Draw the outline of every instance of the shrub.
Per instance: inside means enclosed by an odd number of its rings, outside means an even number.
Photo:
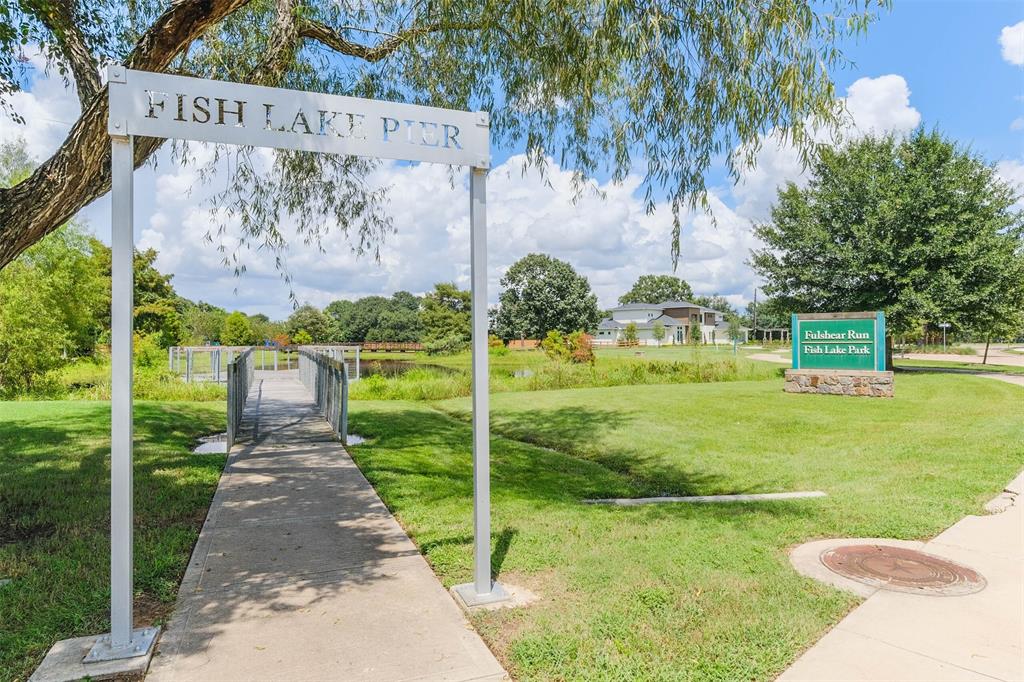
[[[155,368],[164,365],[167,361],[167,353],[161,345],[160,332],[142,336],[136,335],[134,341],[134,347],[135,365],[139,368]]]
[[[460,334],[453,334],[435,341],[428,342],[424,346],[425,350],[428,355],[451,355],[466,350],[469,346],[469,342]]]
[[[541,348],[550,359],[559,362],[564,362],[571,359],[571,354],[565,338],[560,331],[552,330],[547,333],[546,337],[541,343]]]
[[[579,364],[586,364],[593,365],[596,360],[590,336],[582,331],[576,331],[568,336],[567,343],[571,356],[572,361]]]

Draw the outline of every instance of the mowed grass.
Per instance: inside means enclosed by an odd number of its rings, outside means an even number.
[[[771,680],[856,604],[856,598],[795,574],[787,561],[789,547],[819,537],[927,538],[983,506],[1024,464],[1024,390],[982,378],[947,375],[900,375],[894,401],[783,394],[780,381],[601,388],[492,396],[493,571],[502,581],[527,587],[542,598],[528,608],[475,614],[475,624],[515,678],[529,680]],[[467,400],[431,405],[411,402],[359,402],[352,405],[351,429],[371,440],[352,449],[361,468],[422,549],[446,586],[471,579],[471,444]],[[666,505],[626,508],[585,505],[583,499],[658,494],[704,494],[824,489],[828,498],[738,505]]]
[[[25,680],[50,646],[62,638],[109,632],[109,468],[110,406],[105,402],[0,402],[0,577],[13,580],[0,588],[0,681]],[[224,456],[193,456],[188,450],[198,435],[224,430],[224,403],[136,403],[135,410],[135,605],[138,624],[151,624],[164,618],[169,612],[224,463]]]

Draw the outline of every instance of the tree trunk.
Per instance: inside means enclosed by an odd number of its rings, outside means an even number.
[[[885,367],[887,371],[894,371],[893,354],[893,337],[890,335],[886,335],[885,340]]]
[[[0,189],[0,270],[29,247],[67,221],[86,205],[110,190],[110,143],[107,131],[108,105],[107,87],[104,87],[87,105],[59,149],[26,179],[13,187]],[[175,57],[209,28],[249,0],[179,0],[171,4],[146,32],[124,62],[130,69],[164,72]],[[163,139],[140,137],[135,140],[135,167],[147,160],[163,143]]]
[[[990,340],[990,336],[986,338],[985,350],[982,364],[987,364],[987,359],[989,351]]]

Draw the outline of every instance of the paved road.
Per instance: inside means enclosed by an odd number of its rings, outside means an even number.
[[[162,637],[148,677],[151,682],[210,680],[501,680],[507,675],[332,433],[293,372],[278,372],[258,379],[248,399],[242,431],[245,440],[233,449],[179,592],[175,613]]]

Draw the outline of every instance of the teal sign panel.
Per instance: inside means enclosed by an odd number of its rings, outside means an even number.
[[[823,369],[885,371],[885,320],[883,312],[863,312],[865,313],[797,314],[792,315],[793,369]]]

